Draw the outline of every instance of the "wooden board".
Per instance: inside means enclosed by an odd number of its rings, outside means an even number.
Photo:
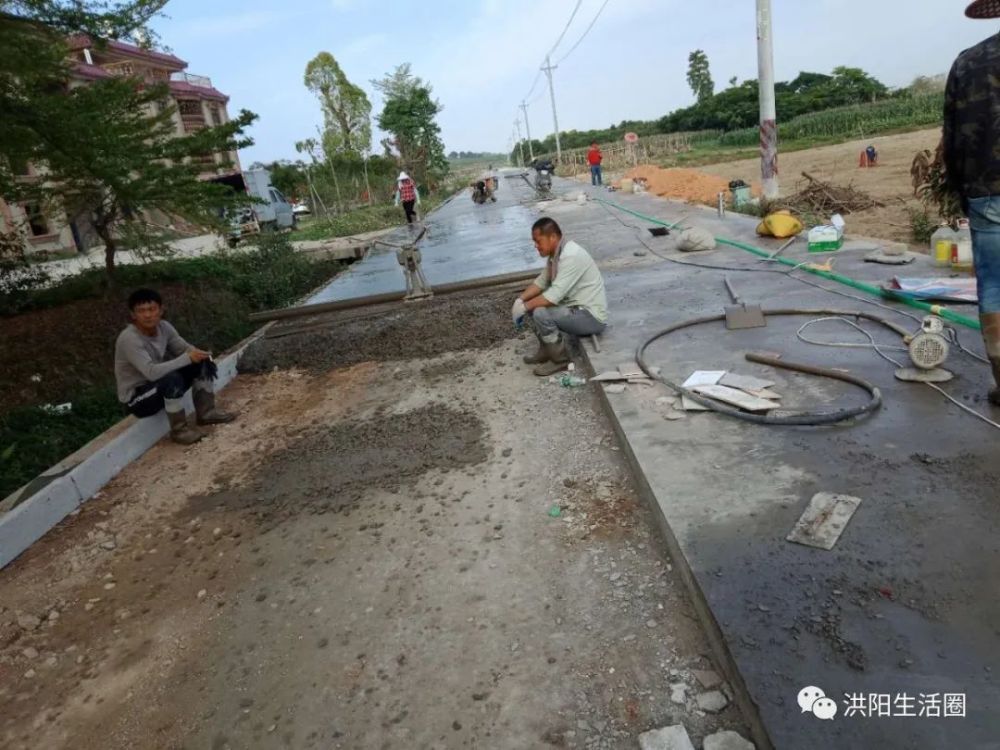
[[[762,412],[776,408],[776,404],[772,401],[755,397],[740,390],[719,385],[705,385],[691,388],[696,392],[722,402],[730,404],[751,412]]]

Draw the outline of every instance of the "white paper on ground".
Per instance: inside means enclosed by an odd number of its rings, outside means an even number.
[[[715,385],[720,381],[722,377],[726,375],[726,371],[707,371],[697,370],[681,385],[686,388],[692,389],[696,386]]]
[[[698,393],[741,408],[752,412],[772,410],[777,406],[774,402],[752,396],[740,390],[718,385],[709,385],[705,386],[697,386],[691,389]]]
[[[709,411],[708,407],[703,406],[686,396],[681,395],[681,407],[686,411]]]
[[[774,386],[774,382],[754,377],[731,372],[727,372],[718,382],[717,384],[747,391],[768,388]]]

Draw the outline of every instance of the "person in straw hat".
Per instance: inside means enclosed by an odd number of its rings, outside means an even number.
[[[995,34],[979,44],[961,53],[952,66],[946,86],[944,116],[943,155],[948,183],[959,197],[971,227],[982,333],[996,385],[989,393],[989,402],[1000,408],[1000,130],[995,125],[1000,106],[1000,34]],[[976,0],[967,7],[965,15],[974,19],[1000,19],[1000,0]]]
[[[395,195],[395,205],[402,203],[408,224],[412,224],[416,217],[416,213],[415,206],[420,204],[419,193],[413,180],[405,171],[401,171],[397,179],[397,187]]]

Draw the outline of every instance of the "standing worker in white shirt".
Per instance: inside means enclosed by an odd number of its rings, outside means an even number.
[[[570,360],[563,335],[584,336],[599,334],[606,328],[608,316],[606,295],[602,276],[595,262],[586,250],[576,242],[564,239],[559,225],[551,218],[543,217],[532,225],[532,238],[539,255],[547,260],[546,267],[515,301],[511,314],[516,324],[527,316],[531,321],[539,342],[539,350],[533,355],[523,357],[526,364],[535,364],[534,374],[541,377],[549,376],[566,368]]]

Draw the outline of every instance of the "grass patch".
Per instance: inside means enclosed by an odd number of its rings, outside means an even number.
[[[128,321],[123,299],[137,286],[153,286],[164,295],[166,316],[191,343],[219,354],[236,344],[258,327],[246,319],[250,312],[289,305],[337,273],[344,265],[339,261],[309,258],[293,250],[286,234],[262,234],[256,247],[238,252],[120,267],[113,286],[99,270],[64,280],[51,288],[31,291],[19,300],[19,315],[9,315],[0,325],[0,350],[5,352],[4,368],[0,374],[0,500],[87,442],[125,416],[115,394],[112,368],[114,340]],[[42,404],[73,403],[71,412],[55,415],[41,408]]]
[[[374,206],[360,208],[332,217],[315,217],[300,221],[299,226],[291,235],[292,241],[310,241],[352,236],[369,232],[401,226],[405,223],[405,215],[401,206],[394,206],[390,204],[379,204]],[[443,201],[439,194],[421,198],[418,213],[422,216],[434,209]]]

